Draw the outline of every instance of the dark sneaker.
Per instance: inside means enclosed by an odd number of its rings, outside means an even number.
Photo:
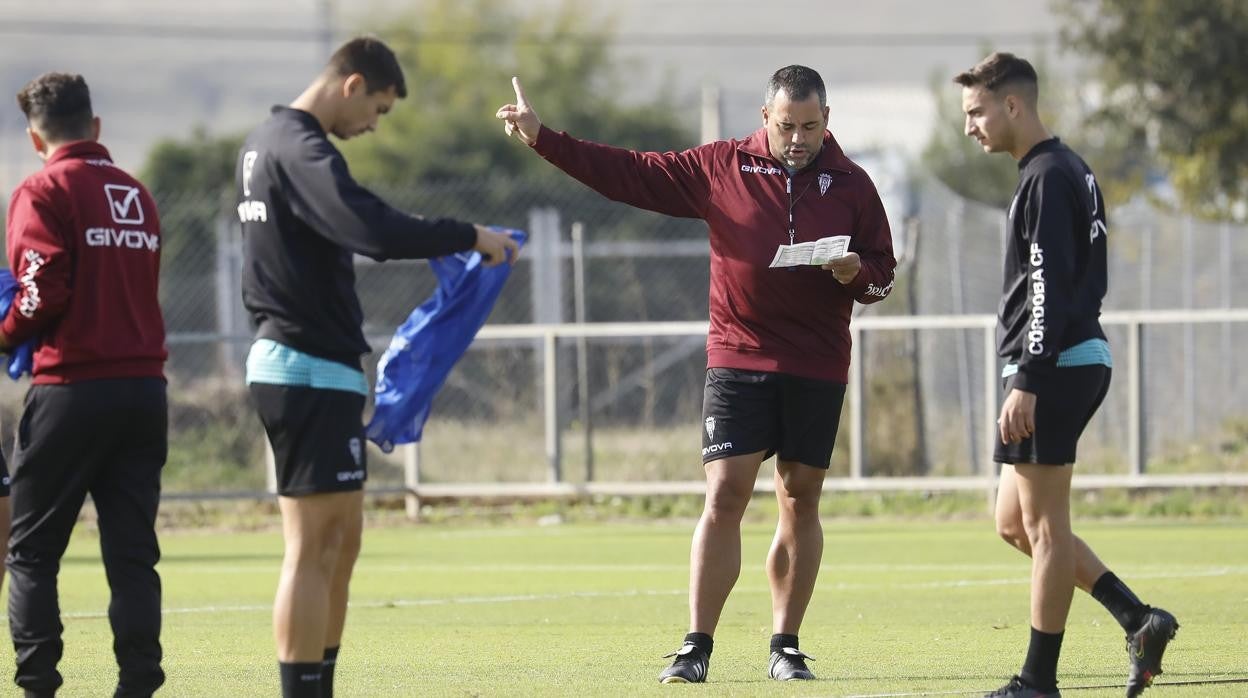
[[[801,680],[814,680],[815,676],[806,665],[805,660],[814,661],[814,658],[793,647],[785,647],[777,651],[772,651],[769,664],[769,675],[771,679],[782,681]]]
[[[1005,685],[990,693],[985,694],[984,698],[1060,698],[1060,691],[1055,690],[1048,692],[1037,689],[1024,681],[1019,676],[1015,676]]]
[[[675,658],[672,664],[660,674],[659,681],[664,684],[685,683],[697,683],[706,681],[709,665],[709,655],[690,642],[686,642],[680,649],[663,657],[666,658]]]
[[[1161,661],[1168,644],[1174,637],[1179,626],[1174,616],[1167,611],[1157,608],[1149,608],[1141,627],[1136,631],[1126,636],[1127,649],[1130,665],[1126,694],[1130,698],[1138,696],[1151,685],[1154,677],[1162,673]]]

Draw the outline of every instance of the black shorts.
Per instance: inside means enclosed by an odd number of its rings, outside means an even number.
[[[278,495],[291,496],[361,490],[367,477],[367,463],[363,420],[364,396],[353,392],[297,386],[251,383],[249,389],[253,403],[268,436],[275,458]]]
[[[11,490],[11,479],[2,450],[0,450],[0,497],[6,497],[10,496]]]
[[[1108,393],[1112,370],[1103,364],[1060,368],[1055,370],[1052,379],[1048,379],[1037,393],[1034,434],[1019,443],[1007,445],[1001,441],[999,430],[995,430],[994,462],[1010,464],[1035,464],[1058,465],[1073,464],[1076,460],[1077,441]],[[1004,395],[1008,395],[1015,381],[1013,376],[1003,380]]]
[[[704,463],[727,457],[765,451],[765,458],[778,453],[780,460],[798,462],[827,470],[835,443],[846,388],[845,384],[784,374],[725,368],[709,368],[707,372],[704,392],[702,454]]]

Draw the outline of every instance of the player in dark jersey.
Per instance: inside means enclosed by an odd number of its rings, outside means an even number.
[[[243,299],[257,332],[248,356],[246,382],[273,449],[286,548],[272,619],[285,697],[330,697],[346,613],[349,583],[361,543],[363,488],[368,475],[362,414],[368,390],[360,358],[370,350],[362,332],[363,314],[354,286],[354,256],[360,254],[377,260],[434,257],[470,250],[481,252],[487,266],[514,260],[519,248],[509,236],[473,224],[445,219],[429,220],[395,209],[352,179],[345,160],[328,135],[344,139],[374,131],[381,116],[407,94],[403,73],[394,53],[380,41],[365,36],[347,42],[331,58],[325,69],[289,107],[280,106],[244,140],[236,172],[239,216],[244,238]]]
[[[1069,495],[1078,439],[1107,393],[1113,360],[1098,318],[1107,283],[1105,207],[1096,179],[1084,161],[1049,132],[1037,114],[1038,78],[1030,63],[1009,53],[994,53],[970,70],[955,76],[954,82],[961,85],[966,134],[976,139],[987,153],[1007,152],[1019,162],[1020,181],[1009,210],[1009,228],[998,329],[998,352],[1007,362],[1002,376],[1005,393],[994,460],[1002,464],[995,519],[998,532],[1011,545],[1032,557],[1030,646],[1021,672],[991,695],[1024,698],[1058,695],[1056,670],[1074,586],[1089,592],[1110,611],[1126,632],[1130,666],[1126,696],[1138,696],[1161,671],[1161,658],[1179,625],[1169,612],[1143,604],[1071,529]]]

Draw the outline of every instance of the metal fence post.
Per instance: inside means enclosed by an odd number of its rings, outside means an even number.
[[[544,335],[543,347],[544,359],[543,364],[545,441],[550,480],[552,482],[562,482],[559,400],[557,376],[557,336],[555,330],[549,328]]]
[[[218,345],[218,360],[221,373],[232,382],[241,382],[248,344],[234,341],[234,337],[247,337],[250,333],[248,316],[243,306],[240,290],[243,250],[241,237],[236,220],[226,213],[217,216],[215,227],[216,245],[214,278],[216,330],[221,339]]]
[[[983,379],[984,383],[983,392],[984,409],[982,422],[986,431],[983,435],[981,448],[985,449],[980,471],[987,481],[986,494],[990,513],[995,510],[995,499],[996,489],[995,485],[996,465],[994,461],[994,438],[997,427],[997,404],[999,397],[996,346],[994,325],[987,325],[983,331]]]
[[[1223,322],[1221,328],[1221,352],[1218,361],[1227,373],[1227,380],[1223,381],[1221,388],[1222,399],[1221,404],[1224,413],[1231,408],[1231,396],[1236,389],[1236,362],[1234,356],[1234,346],[1232,342],[1232,328],[1230,322]],[[1220,307],[1227,309],[1232,308],[1233,290],[1233,264],[1230,222],[1224,222],[1220,228],[1219,241],[1220,255],[1221,297]]]
[[[577,385],[579,413],[584,439],[584,469],[586,482],[593,482],[594,475],[592,413],[590,407],[588,353],[588,338],[583,334],[579,334],[576,341],[577,365]],[[575,321],[582,328],[586,324],[587,306],[585,279],[584,230],[583,222],[574,222],[571,229],[573,256]]]
[[[861,330],[855,325],[851,324],[851,354],[850,358],[848,396],[850,415],[849,447],[850,451],[850,478],[857,480],[864,476],[865,427],[864,412],[865,386],[864,388],[863,354],[861,348],[863,337]]]
[[[1195,435],[1197,407],[1196,392],[1195,326],[1189,322],[1182,326],[1183,338],[1183,414],[1184,434],[1190,441]],[[1182,295],[1182,307],[1186,310],[1193,310],[1196,278],[1194,268],[1194,227],[1192,217],[1186,216],[1182,228],[1182,266],[1183,270]]]
[[[995,433],[997,429],[997,405],[999,398],[999,390],[1000,374],[997,369],[997,361],[995,335],[995,326],[986,326],[983,331],[983,377],[984,383],[983,392],[984,410],[982,423],[986,431],[983,435],[984,461],[981,465],[980,474],[988,476],[996,475],[993,458]]]
[[[1146,465],[1146,417],[1143,404],[1143,324],[1135,320],[1127,325],[1128,335],[1127,367],[1128,375],[1128,445],[1129,475],[1136,477],[1144,473]]]
[[[404,483],[406,491],[405,498],[405,506],[407,517],[411,520],[419,519],[420,509],[420,502],[417,490],[420,483],[420,442],[414,442],[404,446]]]

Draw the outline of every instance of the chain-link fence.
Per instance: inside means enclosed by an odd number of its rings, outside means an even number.
[[[407,210],[527,229],[533,236],[488,322],[493,323],[573,322],[580,303],[587,322],[699,321],[707,319],[708,253],[704,223],[643,212],[605,200],[569,179],[553,177],[539,180],[454,181],[381,189],[387,199]],[[167,492],[263,491],[265,483],[263,433],[247,402],[241,369],[251,333],[239,299],[240,240],[232,201],[196,192],[164,192],[155,187],[164,230],[162,299],[169,335],[171,432]],[[704,348],[702,336],[586,339],[582,353],[573,339],[557,346],[563,477],[574,482],[591,476],[601,481],[697,479]],[[968,330],[868,331],[862,338],[866,415],[865,468],[868,475],[982,473],[985,412],[984,386],[982,333]],[[421,478],[431,482],[541,481],[550,473],[543,427],[543,348],[540,340],[495,339],[475,342],[438,395],[421,447]],[[1162,326],[1145,332],[1145,398],[1150,471],[1244,471],[1248,411],[1243,372],[1235,369],[1235,353],[1248,328],[1231,325]],[[893,297],[862,312],[890,314],[994,313],[1000,292],[1004,213],[960,199],[936,183],[922,179],[887,195],[902,261]],[[1110,213],[1111,288],[1106,310],[1245,307],[1248,284],[1234,285],[1232,259],[1248,259],[1245,229],[1192,222],[1137,205]],[[361,262],[355,267],[367,334],[377,351],[365,364],[370,377],[393,329],[432,292],[436,282],[424,261]],[[1080,466],[1096,472],[1125,472],[1126,412],[1125,381],[1118,380],[1084,442]],[[0,389],[0,409],[8,448],[25,385],[6,382]],[[371,485],[401,485],[400,458],[371,452]],[[846,449],[838,447],[832,473],[848,473]],[[583,224],[584,247],[571,244],[572,224]],[[578,290],[574,269],[583,262],[584,289]],[[1111,345],[1126,346],[1117,328],[1110,330]],[[588,390],[576,385],[583,370]]]
[[[1243,372],[1236,369],[1236,347],[1248,338],[1248,325],[1227,323],[1212,325],[1161,325],[1145,328],[1142,350],[1144,359],[1143,398],[1145,447],[1151,472],[1244,470],[1248,412]],[[1203,223],[1169,214],[1138,201],[1109,213],[1109,291],[1103,308],[1107,311],[1215,309],[1248,307],[1248,284],[1235,284],[1232,260],[1248,258],[1248,228],[1226,224]],[[902,300],[895,292],[890,311],[923,314],[996,313],[1000,292],[1006,225],[1005,212],[961,199],[938,184],[929,182],[917,187],[908,230],[912,232]],[[962,473],[961,464],[977,464],[986,435],[973,426],[985,424],[982,372],[976,370],[983,360],[982,337],[977,331],[935,330],[911,339],[905,350],[918,376],[916,406],[924,415],[926,454],[915,454],[920,470],[925,463]],[[1105,327],[1119,367],[1110,393],[1081,445],[1081,469],[1125,474],[1129,410],[1124,365],[1127,336],[1123,326]],[[871,351],[866,355],[868,376],[879,356]]]

